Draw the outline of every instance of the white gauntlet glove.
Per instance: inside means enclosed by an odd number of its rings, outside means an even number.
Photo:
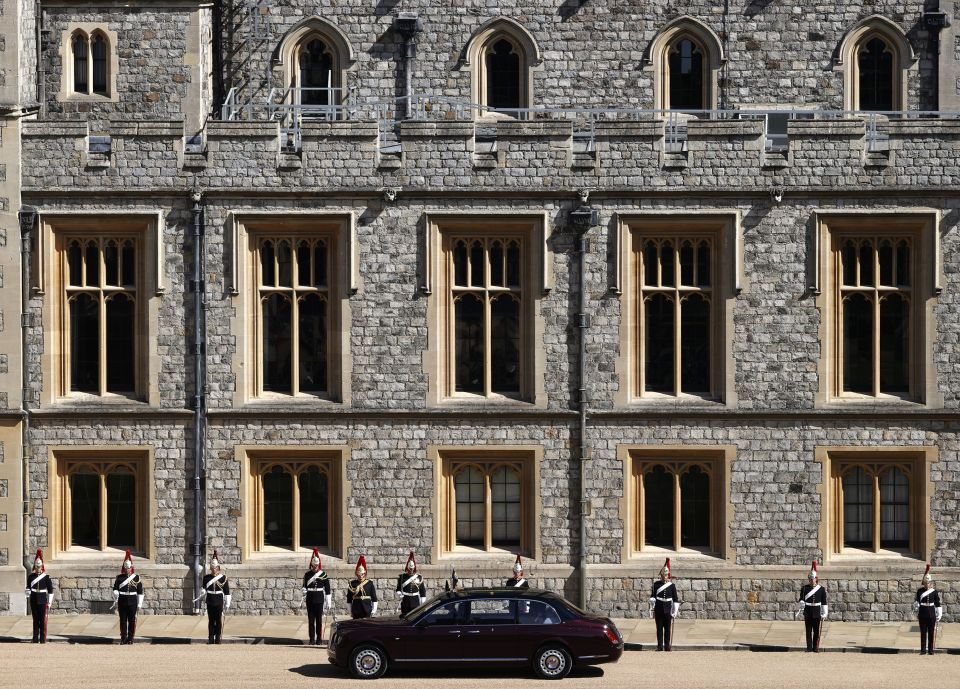
[[[47,604],[48,606],[52,606],[54,598],[54,594],[55,593],[51,592],[48,595],[48,600]]]
[[[654,618],[655,606],[655,599],[650,597],[649,602],[649,614],[650,618]]]
[[[805,607],[805,603],[801,601],[801,602],[798,603],[798,608],[795,616],[799,616],[803,614]]]
[[[31,593],[29,589],[25,589],[25,596],[29,598]]]
[[[306,596],[308,591],[306,587],[303,587],[302,590],[302,594],[304,597]]]
[[[142,607],[144,599],[144,594],[139,594],[137,597],[137,607],[138,611]]]
[[[820,607],[821,617],[824,621],[828,618],[829,610],[828,605],[822,603]]]
[[[421,605],[425,604],[426,600],[427,600],[425,596],[420,596],[419,599],[419,605]]]
[[[326,608],[330,608],[332,605],[332,595],[327,593],[324,597],[324,604]]]
[[[225,608],[229,609],[231,605],[232,599],[232,595],[226,595],[225,594],[224,599]]]
[[[115,603],[118,602],[119,598],[119,591],[117,590],[113,590],[112,593],[113,599]]]
[[[402,600],[404,596],[403,592],[399,590],[396,591],[396,596],[397,598]]]
[[[373,603],[372,601],[372,608],[371,615],[375,615],[377,611],[378,606],[378,602],[374,601]]]
[[[919,612],[920,606],[919,602],[914,600],[913,605],[913,610],[916,615]]]
[[[943,614],[943,610],[942,606],[935,608],[936,616],[936,622],[940,622],[941,619]]]
[[[677,617],[679,613],[680,603],[676,602],[673,602],[671,608],[671,615],[672,619]]]

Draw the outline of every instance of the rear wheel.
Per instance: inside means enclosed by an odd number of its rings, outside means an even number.
[[[572,658],[566,649],[558,645],[547,645],[539,649],[534,657],[533,668],[536,675],[543,679],[561,679],[567,676],[572,668]]]
[[[349,665],[352,675],[359,679],[373,679],[381,677],[387,670],[387,658],[385,653],[380,647],[369,645],[361,645],[351,653]]]

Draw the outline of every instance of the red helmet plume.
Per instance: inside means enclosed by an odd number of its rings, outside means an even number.
[[[517,554],[513,569],[514,574],[517,575],[522,574],[523,570],[523,565],[522,560],[520,554]]]
[[[668,579],[671,575],[671,570],[670,559],[671,558],[667,557],[663,566],[660,571],[660,575]]]
[[[126,573],[128,569],[131,574],[135,572],[134,564],[132,558],[131,551],[126,549],[123,561],[121,567],[121,573]]]
[[[38,548],[36,552],[34,564],[32,569],[36,569],[39,566],[40,573],[45,572],[45,568],[43,558],[42,549]]]
[[[315,567],[319,570],[322,566],[318,548],[314,546],[312,555],[310,561],[310,566]]]
[[[808,578],[813,580],[818,579],[817,562],[815,558],[812,562],[811,570],[809,574],[808,573]]]
[[[414,551],[411,550],[408,557],[405,567],[405,571],[416,572],[417,570],[417,565]],[[410,567],[412,563],[412,568]]]
[[[932,575],[930,574],[931,566],[929,563],[926,566],[923,578],[923,582],[928,582],[932,581]]]
[[[367,571],[367,567],[365,558],[362,554],[358,560],[355,569],[355,575],[357,579],[363,579],[366,575]]]

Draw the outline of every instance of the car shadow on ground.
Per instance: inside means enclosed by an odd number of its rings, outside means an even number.
[[[420,671],[408,669],[398,670],[389,669],[387,675],[393,677],[408,677],[444,679],[449,678],[480,678],[501,679],[506,678],[529,679],[533,677],[532,672],[522,670],[491,670],[482,672],[468,669],[460,670],[426,670]],[[330,664],[308,664],[297,667],[289,668],[290,672],[309,678],[350,678],[349,672],[338,668]],[[582,668],[575,668],[568,677],[591,678],[599,678],[604,676],[603,668],[589,666]]]

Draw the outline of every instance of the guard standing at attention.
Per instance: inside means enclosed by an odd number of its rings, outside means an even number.
[[[119,616],[121,645],[132,645],[134,641],[137,613],[143,603],[144,591],[140,577],[135,570],[131,554],[128,549],[125,554],[120,573],[114,581],[112,594]]]
[[[814,560],[808,576],[809,583],[802,587],[798,601],[799,605],[797,615],[803,614],[805,626],[807,652],[819,652],[821,629],[822,621],[826,620],[829,612],[825,589],[819,584],[816,560]]]
[[[513,569],[513,575],[505,581],[504,586],[508,588],[514,588],[529,589],[529,583],[523,574],[523,564],[520,556],[518,553]]]
[[[939,594],[933,586],[930,570],[931,566],[927,563],[921,586],[917,592],[913,607],[918,616],[921,639],[921,655],[925,654],[934,655],[936,629],[943,613],[942,602]]]
[[[417,571],[417,566],[414,552],[410,551],[404,570],[398,577],[396,590],[397,596],[401,599],[400,610],[401,615],[404,615],[426,602],[426,590],[423,578]]]
[[[32,643],[39,643],[44,644],[46,641],[47,621],[48,610],[53,601],[54,595],[54,587],[51,577],[45,571],[42,550],[38,549],[36,554],[31,573],[27,575],[25,592],[27,597],[27,602],[32,616],[33,624]]]
[[[221,570],[217,550],[214,550],[210,563],[210,572],[204,576],[202,584],[205,597],[208,616],[208,644],[220,644],[224,625],[224,611],[230,607],[232,597],[227,577]]]
[[[324,607],[330,608],[331,598],[331,590],[329,578],[322,568],[318,549],[314,547],[308,571],[305,573],[302,591],[305,599],[308,619],[309,644],[319,644],[322,640]]]
[[[346,595],[347,604],[350,606],[352,619],[368,618],[375,614],[378,606],[376,589],[373,581],[367,578],[367,571],[365,557],[361,554],[355,569],[355,578],[350,581]]]
[[[676,586],[672,579],[670,561],[668,557],[659,573],[659,579],[653,583],[650,599],[650,615],[655,619],[657,639],[657,651],[672,651],[672,624],[679,611],[680,602]]]

